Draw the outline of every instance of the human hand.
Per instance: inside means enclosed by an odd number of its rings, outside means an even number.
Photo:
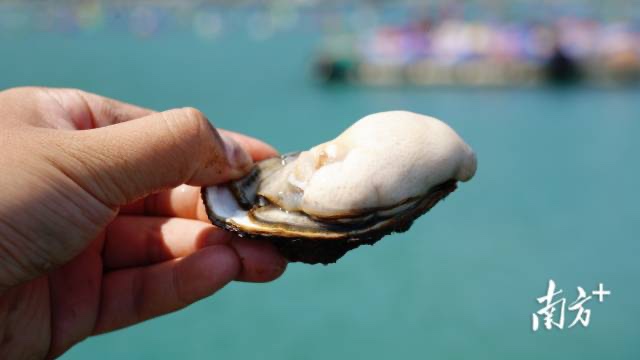
[[[256,282],[270,281],[281,275],[287,262],[270,244],[237,238],[212,226],[208,221],[200,200],[198,186],[219,183],[245,175],[254,161],[273,156],[276,151],[260,141],[238,134],[214,129],[199,111],[187,108],[158,113],[77,90],[36,88],[20,88],[0,92],[0,285],[0,359],[56,357],[86,337],[131,325],[181,308],[213,293],[233,280]]]

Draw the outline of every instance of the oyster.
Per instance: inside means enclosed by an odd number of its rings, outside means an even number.
[[[246,177],[226,184],[203,188],[202,195],[208,215],[213,224],[240,235],[270,241],[291,261],[326,264],[334,262],[350,250],[364,244],[372,244],[389,233],[406,231],[415,219],[426,212],[455,189],[457,181],[466,181],[472,178],[476,170],[476,157],[472,150],[448,125],[434,118],[405,111],[393,111],[369,115],[358,121],[335,139],[302,152],[289,154],[259,162]]]

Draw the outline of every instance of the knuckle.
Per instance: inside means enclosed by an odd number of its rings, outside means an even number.
[[[188,112],[181,110],[172,110],[162,114],[161,118],[162,118],[167,131],[166,133],[180,149],[188,150],[187,145],[197,138],[199,131],[199,120],[195,117],[191,116]]]
[[[207,123],[208,121],[207,117],[205,116],[203,112],[195,108],[191,107],[185,107],[180,110],[184,115],[193,125],[200,126],[204,123]]]
[[[68,92],[66,93],[72,94],[76,96],[80,96],[82,97],[90,95],[91,94],[83,90],[76,88],[58,88],[57,91],[64,92]],[[53,89],[51,90],[55,90],[57,89]]]
[[[37,90],[50,96],[54,96],[58,99],[63,99],[67,98],[71,99],[84,101],[85,98],[89,93],[79,89],[75,88],[50,88],[42,87],[40,88],[36,88]]]
[[[181,113],[179,124],[176,124],[177,128],[175,132],[184,138],[180,139],[189,145],[189,151],[192,155],[194,151],[202,150],[205,152],[209,152],[212,139],[216,139],[218,136],[213,127],[204,113],[197,109],[191,107],[187,107],[179,110]]]
[[[174,120],[169,124],[172,128],[175,135],[179,136],[180,140],[192,143],[201,141],[203,134],[205,134],[209,125],[206,116],[198,109],[189,107],[177,110],[176,116],[169,117]]]

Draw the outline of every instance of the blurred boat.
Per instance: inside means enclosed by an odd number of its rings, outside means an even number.
[[[402,26],[383,26],[361,34],[328,36],[321,48],[315,64],[315,71],[318,78],[327,83],[353,83],[369,85],[388,86],[407,84],[423,86],[531,86],[545,84],[566,84],[585,83],[605,85],[620,84],[637,84],[640,80],[640,33],[627,24],[612,24],[600,23],[590,20],[564,18],[552,24],[532,24],[490,23],[450,20],[434,23],[423,21]],[[343,44],[349,38],[349,44]]]

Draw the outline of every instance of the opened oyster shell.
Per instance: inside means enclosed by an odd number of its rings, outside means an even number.
[[[257,163],[249,174],[241,179],[222,185],[203,188],[202,194],[209,218],[215,225],[243,236],[262,239],[272,242],[291,261],[326,264],[334,262],[350,250],[364,244],[372,244],[389,233],[406,231],[414,220],[456,189],[456,182],[470,180],[476,171],[476,158],[470,147],[446,124],[434,118],[404,111],[393,111],[370,115],[361,119],[335,139],[303,152],[288,154]]]

